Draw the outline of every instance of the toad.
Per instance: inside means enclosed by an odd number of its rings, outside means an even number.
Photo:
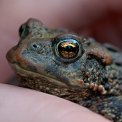
[[[107,44],[101,44],[97,42],[92,38],[81,35],[62,29],[51,29],[44,25],[43,23],[36,19],[30,19],[20,26],[19,32],[20,40],[17,45],[8,51],[7,55],[7,59],[10,64],[17,74],[17,78],[20,86],[33,89],[54,95],[71,101],[79,104],[86,107],[95,112],[102,115],[112,121],[117,122],[122,122],[122,52],[114,46]]]

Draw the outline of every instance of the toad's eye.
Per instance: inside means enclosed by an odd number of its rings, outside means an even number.
[[[59,60],[61,60],[65,62],[69,62],[73,61],[83,54],[84,51],[81,44],[78,40],[79,39],[75,37],[77,36],[69,35],[65,36],[67,35],[56,38],[53,42],[53,46],[54,52],[56,56]]]
[[[20,26],[19,31],[19,35],[21,39],[24,39],[29,33],[29,26],[28,26],[25,24],[24,24]]]
[[[63,58],[69,59],[73,58],[77,56],[79,50],[79,46],[76,40],[70,39],[69,40],[65,40],[61,42],[57,45],[58,47],[58,51],[59,55]]]

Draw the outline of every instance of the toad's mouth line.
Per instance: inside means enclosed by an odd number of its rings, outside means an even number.
[[[67,87],[67,84],[64,83],[59,80],[52,77],[48,75],[40,74],[42,73],[33,72],[29,70],[26,70],[17,64],[15,63],[13,63],[11,64],[12,68],[17,72],[15,73],[21,77],[27,77],[29,79],[30,78],[37,79],[41,78],[40,79],[44,78],[42,79],[46,79],[45,82],[50,82],[50,83],[64,87]],[[41,82],[41,81],[42,80],[38,81]]]

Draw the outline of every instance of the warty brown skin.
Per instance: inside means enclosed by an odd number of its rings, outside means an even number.
[[[106,44],[101,45],[93,39],[75,34],[67,31],[68,30],[56,29],[51,29],[46,27],[43,23],[38,20],[34,19],[30,19],[22,25],[19,31],[20,35],[20,40],[18,44],[10,50],[7,54],[7,58],[9,62],[15,71],[17,75],[17,77],[20,82],[20,86],[26,87],[44,92],[58,96],[74,102],[82,105],[97,113],[98,113],[115,122],[122,122],[122,75],[121,77],[122,71],[122,52],[113,46]]]

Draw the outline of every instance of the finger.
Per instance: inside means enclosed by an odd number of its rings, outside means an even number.
[[[100,116],[80,106],[70,102],[54,96],[48,95],[47,94],[35,91],[17,87],[3,84],[0,84],[0,121],[3,122],[34,122],[41,122],[39,121],[46,122],[79,122],[83,121],[88,122],[94,121],[95,122],[107,122],[109,121]]]

